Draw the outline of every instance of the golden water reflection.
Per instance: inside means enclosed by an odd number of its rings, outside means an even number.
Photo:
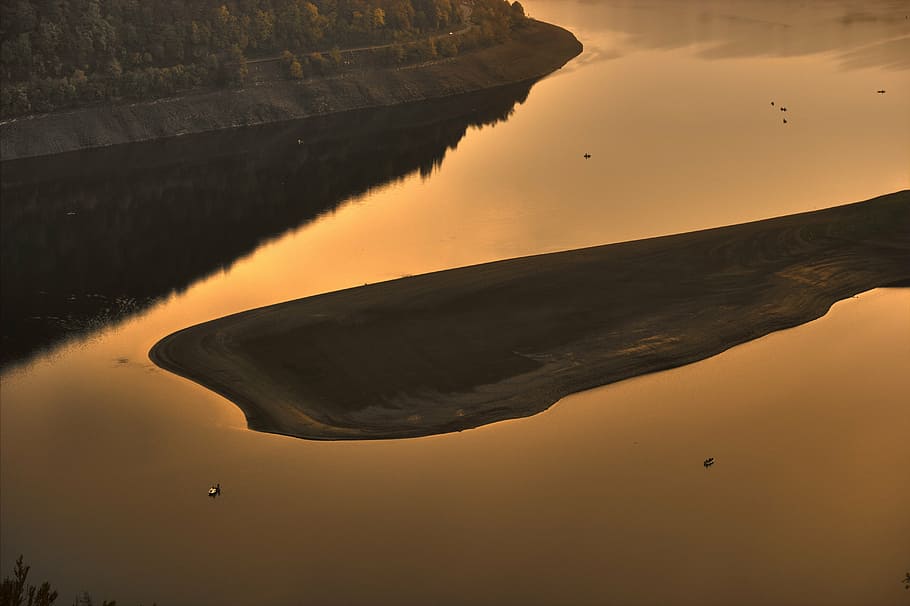
[[[854,4],[833,2],[799,14],[817,33],[799,53],[760,35],[764,48],[711,55],[716,42],[750,49],[756,37],[746,31],[755,4],[706,3],[713,39],[665,37],[693,17],[668,3],[524,2],[530,14],[574,28],[587,46],[579,60],[539,84],[507,123],[468,132],[439,168],[367,192],[124,322],[2,375],[0,529],[3,571],[23,551],[37,576],[50,579],[68,596],[81,589],[122,603],[515,604],[591,603],[756,604],[890,604],[906,596],[901,581],[910,558],[910,492],[901,472],[910,458],[910,417],[903,398],[910,387],[910,301],[906,290],[879,290],[841,303],[818,322],[763,338],[705,362],[573,396],[535,417],[434,438],[372,443],[316,443],[246,431],[241,411],[204,389],[154,368],[145,353],[165,333],[227,313],[368,282],[500,258],[659,235],[815,209],[910,187],[910,73],[888,58],[853,67],[844,57],[872,39],[864,32],[858,46],[845,41],[844,31],[874,31],[881,41],[896,39],[894,20],[866,19],[848,27],[828,14]],[[221,482],[225,495],[212,502],[204,493],[210,483]],[[648,15],[626,27],[617,10]],[[787,126],[771,100],[789,105]],[[708,455],[718,459],[711,471],[700,466]],[[720,18],[720,6],[743,19]]]
[[[30,395],[35,408],[3,407],[4,545],[31,545],[35,570],[56,570],[64,588],[90,586],[120,599],[183,603],[294,603],[302,597],[319,604],[393,603],[592,603],[765,604],[770,603],[887,604],[903,594],[899,579],[906,561],[910,489],[901,479],[901,462],[910,459],[910,412],[902,399],[910,386],[910,291],[880,289],[840,303],[822,320],[763,338],[705,362],[572,396],[542,415],[451,435],[381,442],[317,443],[243,430],[241,417],[202,389],[137,362],[108,369],[50,366],[3,382],[4,403]],[[106,377],[104,403],[82,373]],[[204,495],[209,482],[223,485],[225,496],[214,502]],[[98,343],[99,353],[119,351],[116,338]],[[700,464],[709,455],[718,461],[709,471]]]

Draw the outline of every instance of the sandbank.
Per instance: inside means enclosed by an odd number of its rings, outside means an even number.
[[[416,276],[319,295],[235,314],[181,330],[158,341],[149,354],[154,363],[220,393],[244,410],[250,429],[312,439],[367,439],[412,437],[457,431],[541,412],[566,395],[643,374],[692,363],[777,330],[795,326],[824,315],[834,302],[876,287],[907,284],[910,279],[910,189],[862,202],[789,216],[683,234],[499,261]]]

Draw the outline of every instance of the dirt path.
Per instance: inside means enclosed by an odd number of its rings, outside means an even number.
[[[378,45],[354,47],[316,51],[306,54],[318,54],[324,56],[328,56],[334,52],[345,53],[351,53],[391,48],[397,45],[411,45],[419,43],[425,40],[437,40],[453,36],[461,36],[477,27],[469,21],[472,10],[470,6],[465,4],[461,4],[460,8],[464,22],[467,24],[461,29],[433,35],[426,38],[402,42],[396,42]],[[280,61],[282,58],[281,54],[269,57],[261,58],[246,61],[247,66],[248,65]]]

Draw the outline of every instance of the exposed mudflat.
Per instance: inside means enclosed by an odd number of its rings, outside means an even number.
[[[905,284],[910,280],[910,189],[859,203],[750,223],[664,237],[507,260],[400,279],[259,308],[184,329],[159,341],[149,354],[158,365],[200,383],[231,399],[244,411],[251,429],[313,439],[366,439],[411,437],[462,430],[506,419],[537,414],[568,394],[628,378],[701,360],[743,342],[820,317],[836,301],[876,287]]]

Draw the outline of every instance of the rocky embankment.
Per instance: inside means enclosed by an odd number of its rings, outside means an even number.
[[[0,125],[0,159],[11,160],[224,129],[298,119],[364,108],[387,106],[450,96],[538,78],[561,67],[583,49],[579,41],[567,30],[543,22],[533,21],[509,42],[444,60],[397,68],[355,71],[320,79],[261,83],[238,90],[203,91],[151,102],[95,107],[16,119]]]

